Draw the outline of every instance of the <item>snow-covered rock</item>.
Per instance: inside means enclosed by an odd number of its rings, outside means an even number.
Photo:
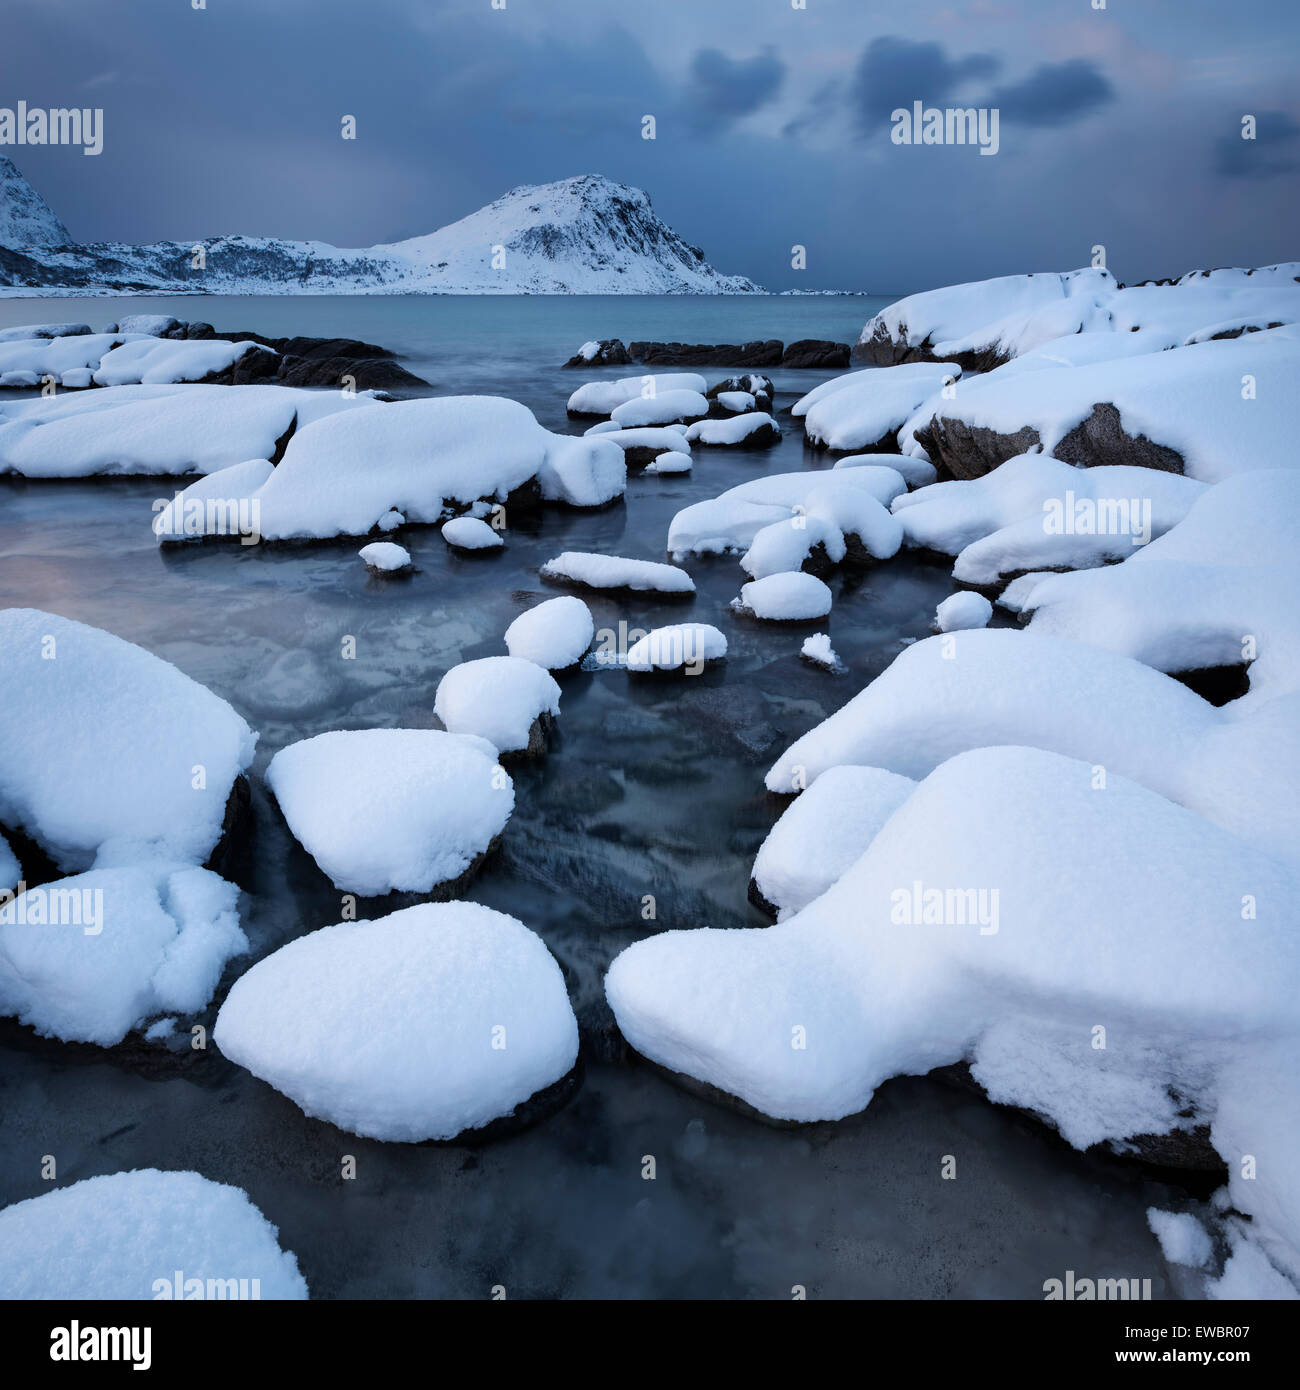
[[[692,459],[690,454],[676,451],[667,451],[658,455],[646,467],[645,472],[655,474],[678,474],[692,471]]]
[[[717,447],[765,447],[775,444],[780,438],[780,427],[772,416],[764,412],[753,411],[748,413],[720,419],[704,419],[690,425],[686,433],[687,442]]]
[[[471,902],[418,905],[374,921],[346,922],[302,936],[262,960],[237,981],[222,1007],[212,1036],[224,1054],[285,1094],[309,1115],[361,1135],[387,1141],[445,1140],[504,1116],[567,1073],[577,1059],[578,1031],[559,967],[539,937],[513,918]]]
[[[603,449],[608,443],[617,446],[623,453],[625,465],[630,468],[643,468],[662,452],[690,452],[686,427],[672,426],[621,428],[613,421],[602,423],[611,427],[594,426],[582,438],[589,442],[598,441]]]
[[[409,551],[402,546],[393,542],[377,541],[365,546],[357,553],[369,570],[382,574],[394,574],[409,570],[412,566],[412,561]]]
[[[389,509],[398,509],[409,522],[438,523],[447,513],[482,499],[501,499],[536,477],[544,489],[581,505],[604,503],[623,489],[616,454],[595,440],[577,440],[545,431],[525,406],[501,397],[469,396],[416,399],[372,406],[319,420],[294,434],[275,473],[258,492],[264,535],[272,539],[366,534]]]
[[[197,862],[205,861],[219,840],[231,786],[252,760],[256,736],[229,704],[163,660],[104,631],[34,609],[0,610],[0,741],[0,823],[25,830],[64,870],[83,870],[108,849]]]
[[[260,540],[260,506],[253,497],[273,472],[273,466],[268,459],[253,459],[206,474],[179,491],[158,510],[153,520],[153,531],[160,545],[198,540],[206,536],[239,536],[242,545],[253,544]]]
[[[296,428],[335,412],[349,412],[374,406],[374,397],[267,385],[228,386],[185,384],[166,386],[130,386],[0,404],[0,471],[31,477],[83,477],[96,474],[159,475],[207,474],[253,458],[274,459],[278,442]]]
[[[806,638],[800,647],[800,656],[811,663],[832,671],[840,671],[844,669],[843,664],[832,646],[829,634],[817,633]]]
[[[666,548],[678,561],[690,553],[705,554],[744,552],[763,528],[777,522],[792,522],[809,514],[819,497],[828,505],[838,495],[856,490],[880,504],[882,510],[907,488],[902,476],[895,468],[866,466],[837,473],[810,471],[768,475],[745,482],[713,498],[692,504],[677,513],[670,524]],[[891,534],[895,531],[887,516],[881,526]],[[902,529],[896,529],[901,544]],[[833,522],[833,514],[823,518]]]
[[[975,592],[963,591],[949,596],[936,606],[935,626],[940,633],[985,628],[993,616],[993,606],[989,599]]]
[[[207,870],[176,863],[151,862],[129,867],[105,868],[35,886],[0,907],[0,1015],[15,1016],[44,1036],[110,1047],[160,1013],[199,1013],[211,999],[226,961],[249,950],[237,913],[238,889]]]
[[[101,386],[198,382],[229,369],[250,350],[269,351],[252,341],[231,342],[223,340],[173,340],[144,337],[105,352],[93,377],[95,384]]]
[[[540,572],[543,577],[571,582],[594,589],[648,591],[684,594],[694,593],[695,586],[690,574],[674,565],[615,556],[570,551],[565,552],[542,565]]]
[[[731,605],[734,610],[762,619],[776,621],[806,621],[822,617],[829,613],[832,605],[832,592],[825,583],[811,574],[799,572],[773,573],[743,585],[739,596]]]
[[[304,1300],[309,1294],[293,1253],[280,1248],[277,1232],[242,1189],[205,1179],[196,1172],[141,1169],[89,1178],[11,1205],[0,1212],[0,1298],[34,1300],[154,1300],[165,1298]],[[175,1288],[176,1270],[182,1272],[181,1290]]]
[[[594,635],[594,622],[588,606],[576,596],[566,595],[542,602],[519,616],[507,628],[504,638],[510,656],[528,660],[548,670],[563,670],[579,662],[590,646]]]
[[[1152,1207],[1147,1210],[1148,1225],[1157,1238],[1166,1260],[1173,1264],[1203,1269],[1209,1262],[1212,1254],[1212,1244],[1206,1229],[1193,1214],[1186,1212],[1174,1212]]]
[[[38,383],[49,379],[57,386],[72,387],[93,385],[93,375],[104,357],[124,345],[134,347],[135,343],[126,341],[121,334],[79,334],[62,337],[0,340],[0,381],[19,386],[19,378],[34,378]],[[155,339],[142,339],[145,348],[155,346]],[[88,371],[92,374],[88,379],[83,374]]]
[[[910,365],[871,369],[826,383],[796,404],[792,413],[803,415],[806,440],[815,447],[852,452],[877,452],[893,446],[899,430],[922,404],[956,378],[948,365]],[[826,391],[827,386],[839,388]]]
[[[897,454],[875,453],[863,453],[844,456],[836,460],[832,467],[835,471],[861,467],[888,467],[899,473],[909,488],[919,488],[935,483],[938,471],[924,458]]]
[[[461,516],[444,523],[441,529],[441,535],[446,543],[455,548],[469,550],[495,549],[503,546],[504,542],[500,534],[483,520],[468,516]]]
[[[753,411],[757,408],[755,397],[748,392],[740,391],[720,392],[713,398],[724,411],[733,414],[739,414]]]
[[[706,378],[694,373],[648,373],[614,380],[588,382],[577,388],[568,399],[567,410],[570,415],[611,417],[620,406],[638,399],[681,391],[703,395],[706,389]]]
[[[521,752],[540,753],[544,749],[546,721],[559,714],[560,688],[548,671],[529,659],[511,655],[482,658],[455,666],[444,675],[436,691],[434,712],[451,733],[475,735],[491,743],[501,753]]]
[[[138,314],[121,316],[114,327],[116,331],[159,337],[183,326],[174,316],[159,314]]]
[[[787,808],[763,842],[753,866],[751,896],[756,892],[781,920],[800,911],[834,884],[866,850],[889,817],[906,801],[918,783],[880,768],[840,766],[829,769]]]
[[[715,626],[697,623],[684,623],[655,628],[632,644],[626,655],[626,667],[629,672],[678,671],[697,673],[709,662],[725,658],[727,650],[727,639]]]
[[[550,434],[546,442],[545,455],[537,476],[544,500],[581,508],[602,506],[622,496],[626,487],[627,465],[626,450],[614,446],[615,441],[584,437],[576,438],[561,434]]]
[[[793,516],[772,523],[759,530],[739,563],[755,580],[786,571],[796,571],[806,565],[837,564],[850,557],[857,562],[887,559],[896,554],[902,543],[902,525],[866,489],[845,485],[841,479],[833,476],[808,490],[802,508]],[[865,470],[847,477],[863,477]]]
[[[394,508],[380,516],[376,524],[379,530],[386,533],[391,533],[406,524],[406,519],[402,513]]]
[[[667,390],[648,396],[638,396],[616,407],[610,416],[622,429],[657,426],[696,421],[708,414],[709,404],[701,392],[690,390]]]
[[[374,729],[330,732],[282,748],[272,759],[265,776],[292,832],[338,889],[372,897],[393,891],[425,892],[467,876],[504,829],[515,804],[512,780],[497,764],[496,749],[483,739],[435,730]]]
[[[91,334],[90,325],[68,322],[59,322],[13,326],[8,328],[0,328],[0,344],[39,338],[48,339]]]

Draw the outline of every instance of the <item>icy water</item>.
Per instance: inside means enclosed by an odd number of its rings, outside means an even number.
[[[601,629],[695,619],[720,625],[731,644],[725,667],[682,682],[635,682],[616,669],[565,676],[557,740],[545,761],[516,771],[516,808],[501,845],[465,896],[516,915],[542,935],[564,970],[584,1039],[579,1072],[528,1126],[452,1145],[380,1145],[316,1121],[218,1053],[127,1046],[111,1051],[45,1041],[11,1021],[0,1021],[0,1205],[42,1193],[41,1156],[55,1155],[60,1183],[133,1167],[187,1168],[246,1189],[296,1255],[314,1297],[488,1297],[498,1284],[512,1297],[789,1297],[798,1285],[811,1297],[1042,1297],[1042,1282],[1072,1269],[1090,1277],[1151,1277],[1156,1298],[1175,1295],[1144,1213],[1179,1196],[1130,1164],[1077,1154],[1033,1123],[936,1079],[906,1078],[884,1085],[866,1113],[838,1123],[777,1129],[687,1092],[619,1047],[600,985],[610,959],[648,932],[705,925],[764,928],[745,896],[752,859],[781,807],[763,791],[763,772],[784,745],[843,704],[927,627],[952,585],[944,570],[909,560],[830,578],[836,604],[828,621],[802,628],[744,623],[726,609],[744,577],[733,558],[689,564],[700,592],[688,603],[583,593]],[[500,636],[514,615],[557,590],[539,579],[538,566],[566,548],[662,560],[668,523],[675,510],[761,473],[825,466],[783,414],[787,434],[773,451],[698,450],[691,475],[632,478],[625,503],[596,513],[552,510],[512,526],[505,551],[471,557],[448,550],[434,528],[404,535],[418,572],[399,582],[369,578],[352,542],[290,548],[215,546],[161,554],[150,533],[151,502],[173,486],[143,479],[34,484],[0,478],[0,604],[34,605],[108,629],[162,656],[230,701],[259,732],[250,840],[228,872],[245,890],[244,919],[256,959],[296,936],[340,919],[340,896],[293,840],[261,784],[267,761],[285,744],[333,728],[430,727],[437,680],[456,662],[505,651]],[[125,312],[167,312],[230,329],[352,336],[392,346],[437,395],[489,390],[523,400],[550,429],[572,430],[563,402],[586,374],[558,366],[589,336],[734,342],[759,337],[852,339],[879,302],[862,298],[648,299],[355,299],[0,300],[0,325],[79,318],[98,328]],[[826,630],[849,672],[833,676],[797,658],[804,635]],[[778,414],[829,373],[776,372]],[[243,957],[228,972],[214,1004],[251,960]],[[957,1179],[940,1178],[944,1155],[957,1158]],[[656,921],[641,920],[644,895],[656,898]],[[356,637],[356,660],[341,659],[343,636]],[[341,1179],[343,1156],[355,1156],[356,1179]],[[642,1179],[645,1155],[656,1157],[656,1179]]]

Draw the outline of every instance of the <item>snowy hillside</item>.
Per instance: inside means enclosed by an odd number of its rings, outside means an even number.
[[[340,249],[324,243],[238,236],[134,246],[122,243],[75,244],[39,195],[8,160],[0,160],[0,292],[31,294],[146,292],[248,294],[354,293],[535,294],[721,294],[759,292],[759,287],[743,277],[722,275],[658,217],[643,191],[592,174],[516,189],[464,219],[425,236],[367,249]],[[202,266],[193,265],[196,246],[203,247]]]

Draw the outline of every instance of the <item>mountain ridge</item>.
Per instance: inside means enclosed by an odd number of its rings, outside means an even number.
[[[0,155],[0,293],[59,294],[326,294],[331,293],[492,294],[736,294],[765,292],[746,277],[724,275],[656,215],[645,191],[593,174],[515,188],[464,218],[425,235],[365,248],[339,248],[323,242],[264,237],[231,236],[135,245],[115,242],[75,244],[62,223],[12,162]]]

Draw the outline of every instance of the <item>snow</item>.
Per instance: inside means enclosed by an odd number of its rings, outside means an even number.
[[[1210,1299],[1240,1302],[1251,1301],[1292,1301],[1300,1297],[1296,1287],[1271,1264],[1265,1253],[1240,1230],[1235,1230],[1232,1237],[1232,1250],[1220,1278],[1207,1283],[1206,1294]]]
[[[502,832],[515,806],[512,780],[498,767],[496,750],[482,738],[425,729],[372,729],[328,732],[285,747],[272,758],[265,777],[293,834],[339,890],[373,896],[395,891],[425,892],[461,877]]]
[[[153,1300],[160,1295],[159,1281],[171,1285],[178,1269],[186,1280],[218,1281],[256,1280],[260,1300],[305,1300],[309,1293],[293,1253],[279,1248],[277,1231],[242,1189],[207,1180],[195,1172],[142,1169],[89,1178],[14,1204],[0,1211],[0,1298],[36,1300]]]
[[[381,573],[397,573],[411,568],[412,562],[410,554],[404,547],[393,542],[372,542],[357,552],[368,568]]]
[[[666,425],[676,422],[694,421],[708,414],[709,403],[702,393],[691,390],[667,390],[648,396],[639,396],[616,407],[610,417],[622,428],[631,428]]]
[[[627,652],[625,667],[632,672],[673,671],[685,669],[689,675],[708,662],[725,658],[727,650],[727,639],[715,626],[697,623],[682,623],[653,629],[633,644]]]
[[[832,592],[824,582],[812,575],[800,572],[772,573],[743,585],[739,598],[733,601],[731,606],[738,611],[750,613],[757,618],[780,621],[805,621],[822,617],[829,613],[832,605]]]
[[[560,969],[540,938],[514,918],[470,902],[421,904],[373,921],[346,922],[301,936],[258,963],[235,983],[221,1010],[212,1036],[223,1053],[292,1099],[305,1113],[359,1135],[394,1142],[442,1141],[500,1118],[569,1072],[577,1059],[578,1031]]]
[[[1015,275],[955,285],[911,295],[882,309],[864,328],[858,342],[865,344],[874,339],[887,339],[913,348],[970,339],[982,329],[1015,316],[1025,316],[1075,296],[1092,297],[1115,289],[1115,282],[1109,271],[1087,268],[1071,272]]]
[[[130,386],[0,404],[0,473],[11,472],[30,477],[82,477],[98,474],[206,474],[254,458],[273,458],[277,442],[294,426],[333,412],[348,413],[373,406],[373,397],[266,385],[229,386],[189,384],[168,386]]]
[[[498,532],[481,519],[466,516],[454,518],[442,525],[441,534],[447,544],[460,549],[475,550],[501,548],[504,543]]]
[[[694,582],[686,571],[669,564],[591,553],[566,551],[544,564],[539,571],[544,578],[562,579],[596,589],[616,590],[623,589],[677,593],[694,593]]]
[[[800,650],[800,656],[813,663],[833,671],[842,670],[843,666],[832,646],[829,634],[817,633],[805,638]]]
[[[0,341],[0,380],[6,380],[13,374],[33,377],[39,382],[48,377],[57,385],[70,387],[83,378],[77,374],[99,367],[101,360],[112,351],[121,351],[122,335],[86,334],[55,338],[38,338]],[[143,346],[154,347],[154,340],[144,339]],[[135,343],[126,343],[127,348],[135,347]],[[67,380],[69,372],[73,374],[73,380]]]
[[[840,457],[833,465],[833,471],[862,467],[888,467],[899,473],[909,488],[919,488],[934,483],[937,478],[937,470],[925,459],[906,455],[878,453],[865,453]]]
[[[805,497],[804,509],[782,521],[775,521],[758,531],[739,564],[756,580],[781,572],[799,570],[817,546],[824,547],[828,561],[837,565],[847,557],[850,536],[869,559],[887,559],[896,554],[902,543],[902,528],[896,519],[866,490],[844,485],[840,479],[832,477],[811,488]]]
[[[162,659],[103,631],[35,609],[0,610],[0,747],[0,823],[24,829],[64,870],[85,869],[104,852],[130,847],[154,857],[204,862],[218,841],[232,782],[251,763],[256,736],[230,705]]]
[[[131,333],[157,337],[181,326],[180,321],[170,315],[150,314],[125,315],[119,319],[116,325],[116,330],[125,333]]]
[[[670,930],[625,949],[607,972],[606,991],[621,1031],[635,1049],[660,1064],[710,1083],[780,1120],[834,1120],[861,1110],[884,1079],[970,1059],[975,1077],[995,1101],[1038,1109],[1077,1147],[1180,1126],[1171,1088],[1212,1113],[1216,1062],[1292,1027],[1300,961],[1289,924],[1275,914],[1238,931],[1243,882],[1269,901],[1288,901],[1296,882],[1277,862],[1183,808],[1115,774],[1099,795],[1089,765],[1028,747],[983,748],[955,757],[934,771],[890,818],[850,870],[802,912],[769,930]],[[1123,1046],[1093,1047],[1099,1002]]]
[[[645,472],[663,474],[677,474],[691,471],[692,465],[692,459],[690,454],[676,451],[668,451],[659,455],[646,467]]]
[[[589,648],[594,636],[594,622],[588,606],[577,596],[567,595],[544,601],[519,616],[507,627],[504,640],[511,656],[524,659],[550,670],[565,669],[577,663]]]
[[[271,475],[273,468],[268,459],[252,459],[205,475],[167,499],[154,518],[153,531],[160,544],[196,540],[208,535],[240,535],[242,544],[251,544],[260,539],[260,507],[254,507],[253,496]]]
[[[594,439],[615,445],[621,450],[645,450],[690,452],[685,428],[670,426],[629,428],[625,429],[617,427],[616,422],[610,421],[615,428],[607,430],[595,426],[582,437],[589,441]]]
[[[890,816],[908,799],[918,783],[880,768],[840,766],[829,769],[788,807],[764,840],[754,864],[752,878],[760,893],[778,912],[778,921],[800,911],[834,884],[866,850]]]
[[[43,338],[47,339],[91,334],[90,325],[67,322],[63,323],[46,323],[14,326],[7,328],[0,328],[0,344],[30,339]]]
[[[1148,1225],[1158,1240],[1166,1260],[1173,1264],[1203,1269],[1209,1262],[1212,1254],[1212,1242],[1202,1223],[1192,1214],[1162,1210],[1153,1206],[1147,1210]]]
[[[779,437],[780,427],[772,416],[764,412],[753,411],[746,414],[722,419],[703,419],[689,426],[686,435],[688,442],[712,446],[741,446],[756,433],[774,431]]]
[[[406,524],[406,519],[400,511],[393,509],[381,515],[376,524],[380,530],[386,533],[394,531]]]
[[[582,344],[576,355],[584,361],[589,362],[600,354],[601,344],[599,340],[589,340]]]
[[[542,715],[556,716],[559,712],[560,687],[546,670],[529,660],[512,655],[482,658],[455,666],[444,675],[437,689],[433,710],[449,731],[480,736],[504,753],[528,750],[533,726]]]
[[[96,870],[33,887],[0,907],[0,1015],[14,1016],[46,1037],[111,1046],[158,1014],[201,1012],[211,998],[227,960],[249,950],[237,913],[238,888],[206,870],[181,864],[158,862]]]
[[[755,397],[748,392],[736,391],[727,391],[718,393],[715,399],[722,408],[733,413],[746,413],[756,409]]]
[[[742,568],[756,580],[797,571],[810,560],[816,547],[824,548],[826,559],[832,564],[839,564],[847,555],[847,544],[841,531],[833,523],[822,517],[798,515],[792,518],[770,524],[759,531],[740,561]]]
[[[396,508],[410,521],[432,523],[443,519],[446,512],[482,499],[501,500],[534,477],[540,477],[544,493],[582,505],[600,504],[623,490],[614,453],[593,441],[554,435],[543,429],[525,406],[502,397],[466,396],[417,399],[372,405],[316,421],[294,434],[277,469],[259,492],[264,536],[273,539],[367,534],[383,514]]]
[[[695,503],[678,512],[670,524],[666,547],[676,560],[691,554],[744,552],[763,528],[777,522],[791,522],[808,513],[819,498],[829,506],[833,496],[858,491],[886,507],[907,488],[902,476],[893,468],[864,466],[839,473],[811,471],[766,475],[733,487],[715,498]],[[881,538],[896,531],[901,542],[902,528],[896,528],[887,515],[879,523]],[[823,518],[832,522],[833,512]]]
[[[964,591],[953,594],[939,603],[936,610],[935,624],[940,632],[985,628],[993,616],[993,606],[989,599],[977,593]]]
[[[926,365],[923,371],[918,363],[894,367],[883,367],[853,374],[837,389],[811,401],[806,397],[795,405],[794,411],[803,414],[806,437],[811,444],[833,450],[855,452],[865,450],[894,435],[922,403],[930,399],[948,381],[956,380],[949,364]]]
[[[998,371],[964,382],[953,400],[943,401],[934,413],[967,425],[1010,435],[1027,426],[1036,430],[1043,451],[1071,463],[1061,441],[1101,403],[1114,404],[1128,436],[1143,436],[1182,455],[1185,475],[1210,484],[1247,469],[1281,467],[1291,462],[1294,430],[1289,390],[1300,368],[1300,342],[1278,331],[1071,368],[1002,375]],[[1243,378],[1253,378],[1253,395],[1243,395]]]
[[[116,347],[105,353],[92,379],[100,386],[117,386],[135,384],[167,384],[181,382],[199,382],[209,376],[228,369],[243,356],[258,345],[251,341],[230,342],[221,340],[173,340],[145,338]]]
[[[648,373],[611,380],[588,382],[577,388],[568,399],[567,409],[570,414],[610,416],[621,406],[637,399],[682,391],[703,395],[707,388],[706,378],[694,373],[671,373],[661,374]]]
[[[0,895],[10,892],[18,885],[22,876],[21,866],[8,841],[0,833]]]

